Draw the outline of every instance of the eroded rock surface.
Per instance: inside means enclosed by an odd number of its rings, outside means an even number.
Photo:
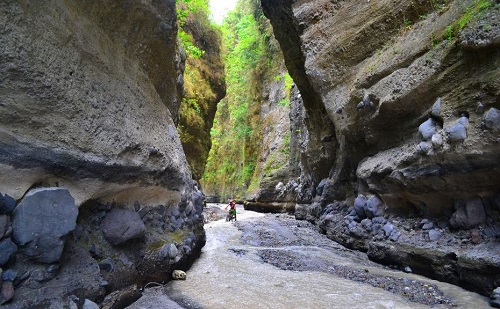
[[[261,0],[264,13],[271,21],[275,35],[283,51],[286,65],[300,92],[300,99],[292,100],[291,119],[292,137],[290,144],[299,169],[287,190],[294,193],[297,202],[296,217],[319,223],[330,237],[350,247],[368,251],[370,241],[387,241],[394,254],[417,251],[419,258],[407,258],[405,263],[414,262],[416,271],[465,286],[488,296],[500,278],[488,275],[497,272],[492,254],[498,251],[498,235],[495,231],[499,225],[500,213],[494,202],[500,186],[500,149],[497,131],[500,85],[498,38],[500,33],[500,6],[494,0],[479,7],[476,1],[446,1],[438,3],[425,1],[318,1]],[[453,275],[425,270],[426,253],[432,256],[432,250],[420,250],[422,243],[413,241],[402,229],[407,219],[412,217],[432,219],[434,226],[419,227],[427,241],[442,241],[463,233],[469,247],[461,254],[467,256],[467,263],[449,262]],[[379,200],[376,207],[368,207],[368,196],[373,196]],[[451,245],[446,254],[462,252]],[[489,256],[488,265],[483,267],[482,254]],[[476,262],[478,269],[475,277],[470,269]],[[316,210],[315,203],[320,203],[321,211]],[[393,258],[390,263],[404,263]]]
[[[7,0],[0,3],[0,164],[0,235],[2,269],[16,271],[17,277],[13,281],[14,294],[3,307],[18,308],[83,306],[84,302],[100,304],[106,295],[118,289],[152,280],[161,281],[169,279],[172,265],[186,266],[196,257],[204,243],[201,192],[195,187],[176,129],[182,88],[183,60],[177,41],[175,1],[69,1],[51,0],[42,3],[22,0]],[[130,221],[119,238],[105,232],[112,244],[107,241],[102,228],[119,208],[134,218],[139,227],[131,230]],[[179,252],[175,259],[163,259],[159,253],[160,248],[167,243],[175,246]],[[57,193],[59,197],[52,196],[45,201],[33,200],[36,196]],[[48,231],[56,233],[47,238]]]

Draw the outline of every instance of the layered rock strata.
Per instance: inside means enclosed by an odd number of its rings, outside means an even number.
[[[500,104],[499,64],[500,8],[496,1],[319,1],[261,0],[264,12],[271,21],[275,35],[280,43],[288,69],[302,95],[304,116],[291,119],[292,125],[302,132],[295,151],[300,154],[300,175],[295,181],[303,184],[296,208],[296,217],[318,222],[330,237],[351,247],[367,251],[372,258],[389,264],[413,266],[417,272],[442,280],[448,280],[487,295],[500,283],[498,264],[498,248],[500,209],[497,201],[500,185],[500,150],[498,140],[498,111]],[[434,249],[421,249],[448,236],[459,241],[442,252],[448,272],[435,271],[439,266],[429,266],[426,262]],[[408,226],[404,221],[414,217],[431,221],[434,227],[413,223]],[[377,248],[385,247],[383,255]]]
[[[8,296],[0,300],[8,308],[32,307],[58,303],[66,307],[71,301],[82,302],[86,299],[100,303],[106,294],[123,287],[153,281],[167,280],[173,265],[183,268],[198,254],[204,243],[203,221],[202,217],[203,197],[194,184],[176,129],[182,84],[182,61],[177,42],[175,1],[65,1],[53,0],[41,2],[9,0],[0,4],[0,120],[0,259],[2,270],[14,275],[2,278]],[[162,247],[172,248],[166,254]]]

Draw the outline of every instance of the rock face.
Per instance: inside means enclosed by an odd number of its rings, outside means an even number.
[[[182,89],[183,59],[178,48],[175,1],[70,1],[52,0],[42,3],[20,0],[7,0],[0,3],[0,152],[0,238],[2,270],[14,270],[19,276],[14,282],[15,297],[3,305],[7,308],[65,306],[73,301],[66,295],[77,295],[99,304],[106,294],[120,288],[153,280],[160,282],[168,278],[173,265],[185,267],[196,257],[204,243],[201,194],[194,184],[176,129]],[[160,258],[159,250],[166,242],[179,248],[179,255],[173,260]],[[119,238],[107,228],[120,226],[125,218],[132,218]],[[126,213],[121,220],[114,217],[119,208]]]
[[[405,263],[418,272],[443,280],[449,280],[488,295],[500,278],[485,274],[498,272],[497,258],[493,256],[496,236],[488,238],[485,231],[496,230],[500,217],[494,198],[500,187],[500,145],[498,141],[498,117],[500,86],[499,64],[500,8],[493,0],[480,7],[475,1],[446,1],[442,3],[423,1],[326,1],[261,0],[264,13],[271,21],[274,33],[283,51],[286,65],[302,97],[291,108],[291,132],[300,132],[291,138],[291,158],[302,186],[296,190],[298,217],[309,220],[314,213],[312,205],[317,202],[321,204],[316,220],[328,236],[352,248],[369,251],[369,241],[393,242],[410,242],[409,248],[419,247],[402,229],[400,219],[417,216],[432,219],[439,228],[424,229],[424,241],[442,241],[444,233],[470,233],[470,243],[493,242],[481,248],[489,255],[484,264],[466,250],[450,263],[454,275],[425,270],[425,250],[418,250],[418,258],[406,253],[407,259],[387,259],[388,263]],[[369,203],[369,195],[377,199]],[[350,205],[346,209],[338,205]]]

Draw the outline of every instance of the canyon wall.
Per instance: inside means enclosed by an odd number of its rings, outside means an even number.
[[[286,65],[300,93],[291,109],[292,157],[298,162],[299,176],[293,179],[301,186],[297,192],[296,218],[317,222],[328,236],[352,248],[366,251],[372,259],[392,265],[411,265],[416,272],[461,285],[484,294],[500,284],[498,274],[498,248],[500,208],[500,70],[500,6],[497,1],[317,1],[261,0],[263,11],[272,23],[274,33],[283,51]],[[481,262],[474,250],[484,251],[487,257]],[[428,258],[437,254],[442,258]]]
[[[8,301],[13,308],[42,306],[59,302],[68,305],[68,295],[76,295],[79,300],[103,301],[105,295],[122,288],[151,281],[160,282],[169,278],[173,267],[185,267],[199,252],[204,243],[202,211],[203,196],[192,179],[176,128],[182,89],[183,59],[178,46],[175,1],[42,1],[6,0],[0,4],[0,158],[0,231],[1,261],[4,278],[1,303]],[[130,298],[138,297],[139,289],[132,289]]]

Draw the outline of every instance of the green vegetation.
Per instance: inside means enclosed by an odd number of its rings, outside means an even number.
[[[465,13],[461,15],[458,19],[451,24],[447,26],[440,36],[437,36],[434,34],[431,35],[431,43],[434,48],[442,41],[446,41],[450,42],[454,40],[458,37],[459,32],[463,29],[472,21],[476,19],[480,18],[482,12],[486,10],[495,6],[495,0],[475,0],[465,9]]]
[[[183,147],[194,178],[198,180],[204,172],[205,164],[211,145],[209,132],[215,111],[216,103],[224,93],[224,86],[223,79],[224,70],[220,54],[221,43],[220,38],[222,34],[209,20],[208,0],[177,0],[177,8],[179,32],[179,42],[186,52],[186,58],[184,76],[184,95],[179,112],[178,130]]]
[[[223,35],[223,50],[226,73],[227,95],[218,105],[216,117],[211,131],[212,145],[207,162],[205,172],[201,180],[205,192],[209,194],[220,194],[223,198],[232,197],[243,197],[248,191],[258,187],[260,176],[262,172],[260,157],[263,147],[262,127],[261,110],[263,83],[280,82],[284,84],[286,95],[277,105],[289,106],[289,95],[292,85],[292,78],[280,70],[283,60],[277,43],[272,36],[271,26],[260,10],[260,0],[240,0],[234,11],[230,12],[221,27]]]
[[[204,18],[202,17],[208,16],[209,12],[208,5],[208,0],[176,0],[178,27],[179,25],[178,35],[180,43],[186,52],[187,56],[197,59],[201,57],[205,52],[201,49],[195,44],[193,36],[185,30],[186,23],[195,16]]]

